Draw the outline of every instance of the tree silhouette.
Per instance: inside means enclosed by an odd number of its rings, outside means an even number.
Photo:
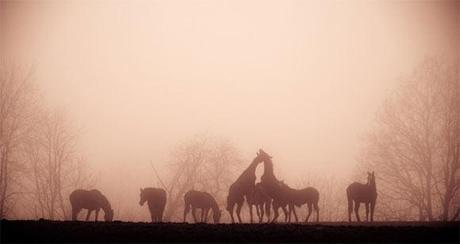
[[[377,176],[381,186],[381,202],[389,207],[398,207],[401,211],[416,210],[419,220],[433,220],[437,219],[448,220],[458,207],[459,201],[460,175],[460,80],[458,63],[451,64],[444,60],[433,58],[427,58],[417,68],[410,79],[405,82],[386,102],[377,119],[377,126],[373,132],[369,134],[367,145],[362,160],[364,167],[378,172]]]

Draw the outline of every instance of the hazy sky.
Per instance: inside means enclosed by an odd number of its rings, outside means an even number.
[[[139,185],[152,185],[152,176],[148,163],[151,159],[161,168],[173,146],[194,135],[203,133],[230,138],[241,150],[247,165],[258,148],[263,148],[274,156],[275,169],[281,178],[291,177],[291,182],[312,172],[324,172],[331,175],[347,175],[353,168],[362,145],[362,138],[371,127],[376,112],[386,96],[426,55],[444,55],[459,51],[459,2],[435,1],[231,1],[127,1],[46,1],[2,2],[0,6],[2,53],[18,61],[35,66],[35,78],[49,104],[66,110],[78,128],[82,128],[81,145],[91,167],[101,175],[97,185],[102,188],[120,181],[109,177],[113,169],[134,182],[131,188],[137,191]]]

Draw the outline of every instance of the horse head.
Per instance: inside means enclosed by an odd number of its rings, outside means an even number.
[[[105,221],[112,221],[113,219],[114,212],[113,209],[109,208],[111,209],[106,210],[105,213],[104,217]]]
[[[367,184],[370,185],[375,185],[375,174],[373,170],[372,172],[368,172],[368,180]]]

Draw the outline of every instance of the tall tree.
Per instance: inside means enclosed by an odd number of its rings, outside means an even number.
[[[8,217],[12,209],[12,202],[14,198],[20,191],[18,187],[21,178],[19,173],[25,170],[21,162],[20,153],[21,144],[31,129],[32,119],[35,114],[35,107],[37,99],[36,93],[31,80],[31,71],[26,72],[21,68],[8,63],[4,60],[0,60],[0,65],[0,218]]]
[[[51,219],[70,219],[70,212],[67,197],[71,191],[76,187],[81,187],[90,180],[76,147],[77,139],[76,134],[63,113],[55,111],[51,113],[43,113],[37,121],[37,126],[28,142],[26,150],[32,180],[31,184],[31,191],[33,195],[34,208],[36,217]]]
[[[454,201],[458,196],[460,184],[460,164],[459,160],[460,142],[460,92],[458,63],[450,64],[446,61],[434,58],[428,58],[420,64],[409,79],[387,100],[377,119],[377,128],[369,135],[362,162],[369,168],[375,169],[380,186],[380,192],[384,191],[385,200],[402,204],[391,204],[405,210],[416,208],[419,220],[433,220],[441,216],[442,220],[447,220],[451,209],[457,209],[459,203]]]

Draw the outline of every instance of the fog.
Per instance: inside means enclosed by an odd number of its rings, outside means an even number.
[[[150,160],[160,173],[165,172],[171,151],[176,145],[197,135],[206,135],[227,138],[239,149],[244,160],[241,170],[248,165],[260,147],[272,155],[277,176],[294,185],[310,175],[359,180],[351,177],[366,133],[372,128],[375,116],[385,99],[426,55],[446,55],[459,51],[459,28],[458,3],[443,1],[177,1],[168,1],[38,1],[0,2],[2,56],[11,58],[22,65],[34,67],[33,78],[48,104],[65,112],[79,132],[78,147],[97,180],[94,186],[104,192],[115,206],[137,206],[139,187],[158,186],[150,164]]]

